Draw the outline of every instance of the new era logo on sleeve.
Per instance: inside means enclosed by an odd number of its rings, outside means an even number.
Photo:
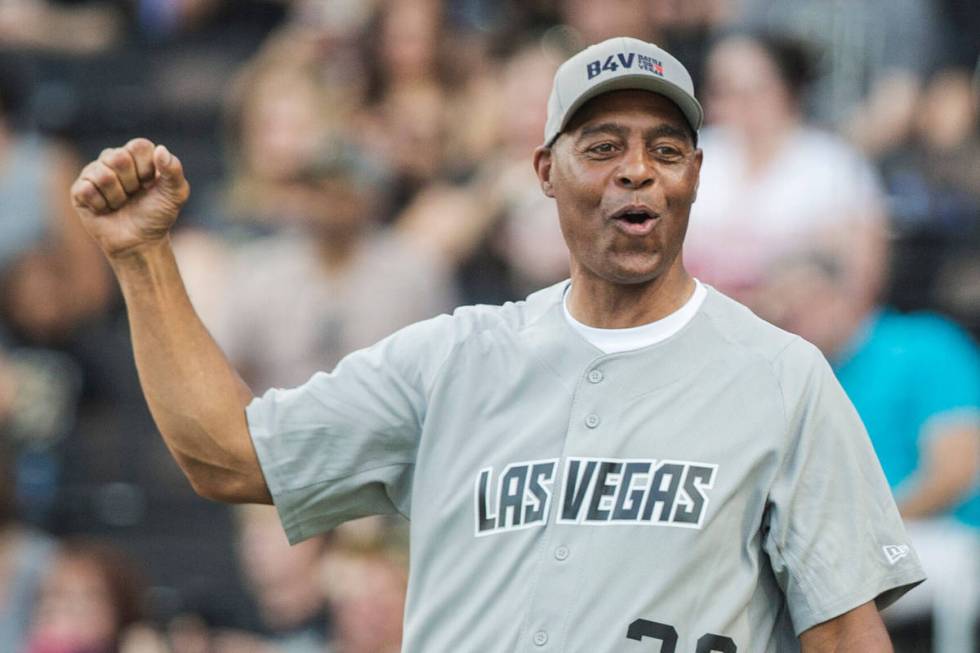
[[[907,545],[893,545],[884,545],[882,549],[887,559],[891,565],[893,565],[910,554],[910,547]]]

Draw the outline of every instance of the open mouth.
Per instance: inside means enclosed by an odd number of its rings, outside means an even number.
[[[623,230],[632,235],[643,235],[652,231],[654,225],[659,215],[647,207],[637,206],[629,206],[619,210],[612,214],[611,219]]]
[[[647,220],[652,219],[654,217],[644,212],[629,212],[615,218],[623,220],[631,224],[641,224]]]

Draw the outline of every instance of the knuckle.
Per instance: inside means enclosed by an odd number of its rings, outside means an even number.
[[[102,196],[97,190],[91,182],[84,179],[74,196],[75,200],[78,204],[92,208],[99,208],[105,206],[105,202]]]
[[[136,137],[128,141],[125,146],[128,149],[132,151],[142,151],[151,150],[154,148],[154,144],[148,139],[141,137]]]
[[[132,166],[132,160],[128,153],[121,148],[111,150],[107,160],[113,168],[124,168]]]
[[[91,177],[96,169],[98,168],[99,164],[98,160],[96,160],[91,162],[84,166],[80,173],[80,178]]]
[[[92,171],[91,180],[100,187],[108,187],[113,185],[116,180],[114,173],[104,166],[100,166]]]
[[[77,200],[82,199],[86,196],[87,192],[87,184],[82,180],[77,180],[72,186],[70,190],[70,195],[73,200]]]

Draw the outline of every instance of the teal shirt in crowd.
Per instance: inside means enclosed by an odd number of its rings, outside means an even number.
[[[937,434],[943,425],[980,420],[980,352],[967,333],[948,319],[929,313],[905,314],[885,310],[871,316],[855,338],[850,348],[834,365],[835,372],[864,422],[890,485],[901,498],[902,487],[919,468],[927,439]],[[980,530],[980,484],[963,500],[951,513],[961,521]]]

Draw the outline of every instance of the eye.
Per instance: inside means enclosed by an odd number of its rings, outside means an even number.
[[[592,154],[600,156],[607,156],[613,154],[616,150],[616,146],[610,142],[602,142],[589,146],[586,151]]]
[[[659,158],[667,160],[676,160],[682,157],[683,155],[682,151],[678,148],[672,145],[666,144],[661,144],[653,147],[653,153]]]

